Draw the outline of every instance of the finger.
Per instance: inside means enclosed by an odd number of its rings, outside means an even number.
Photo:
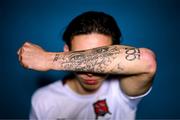
[[[17,52],[17,55],[19,55],[21,48],[19,48]]]
[[[20,48],[17,53],[19,62],[21,59],[21,53],[20,55],[21,51],[21,48]]]
[[[28,41],[23,44],[25,45],[36,45]]]
[[[18,58],[20,63],[22,63],[22,54],[21,56],[20,54]]]
[[[22,54],[24,50],[21,48],[20,50],[19,48],[18,55],[19,55],[18,58],[21,63],[22,61]]]
[[[37,47],[42,48],[38,45],[30,42],[25,42],[26,45],[36,46]]]
[[[27,47],[32,45],[28,42],[25,42],[23,45],[23,47]]]
[[[27,43],[24,43],[23,48],[33,49],[36,48],[41,48],[37,45],[29,42],[25,42]]]
[[[28,65],[24,63],[24,59],[22,55],[23,51],[23,49],[20,49],[19,52],[19,57],[18,58],[20,63],[23,68],[27,69],[31,69],[31,66]]]
[[[25,64],[23,59],[20,55],[19,59],[21,60],[19,60],[22,67],[27,69],[31,68],[26,64]]]
[[[23,67],[23,68],[28,69],[30,69],[28,66],[20,62]]]

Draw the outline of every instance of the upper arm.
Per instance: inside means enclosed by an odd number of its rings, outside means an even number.
[[[48,104],[48,98],[50,98],[47,91],[45,90],[47,89],[43,89],[46,87],[42,88],[41,88],[36,91],[32,96],[31,101],[31,109],[30,116],[28,116],[32,119],[41,119],[45,116],[43,115],[48,115],[44,113],[47,113],[46,107]]]
[[[134,63],[137,65],[132,67],[137,67],[133,70],[141,71],[140,72],[136,74],[126,75],[121,75],[120,78],[120,85],[124,93],[130,96],[136,96],[141,95],[148,91],[149,88],[151,87],[156,70],[156,65],[155,54],[150,50],[146,48],[140,48],[140,58],[138,62],[139,62],[138,64]],[[132,63],[129,64],[133,64],[133,61]]]

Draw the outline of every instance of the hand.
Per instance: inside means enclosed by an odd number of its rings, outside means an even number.
[[[24,43],[22,47],[19,49],[17,53],[19,57],[19,60],[22,66],[26,68],[40,71],[46,71],[50,69],[49,63],[48,60],[48,52],[47,52],[39,46],[28,42]]]

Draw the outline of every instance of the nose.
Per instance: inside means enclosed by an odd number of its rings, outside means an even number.
[[[91,73],[87,73],[85,74],[89,77],[92,77],[94,75]]]

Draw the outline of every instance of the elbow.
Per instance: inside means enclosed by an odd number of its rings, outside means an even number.
[[[156,57],[155,53],[151,50],[146,48],[141,48],[142,58],[146,64],[145,65],[145,72],[152,77],[152,75],[153,77],[156,72],[157,66]]]

